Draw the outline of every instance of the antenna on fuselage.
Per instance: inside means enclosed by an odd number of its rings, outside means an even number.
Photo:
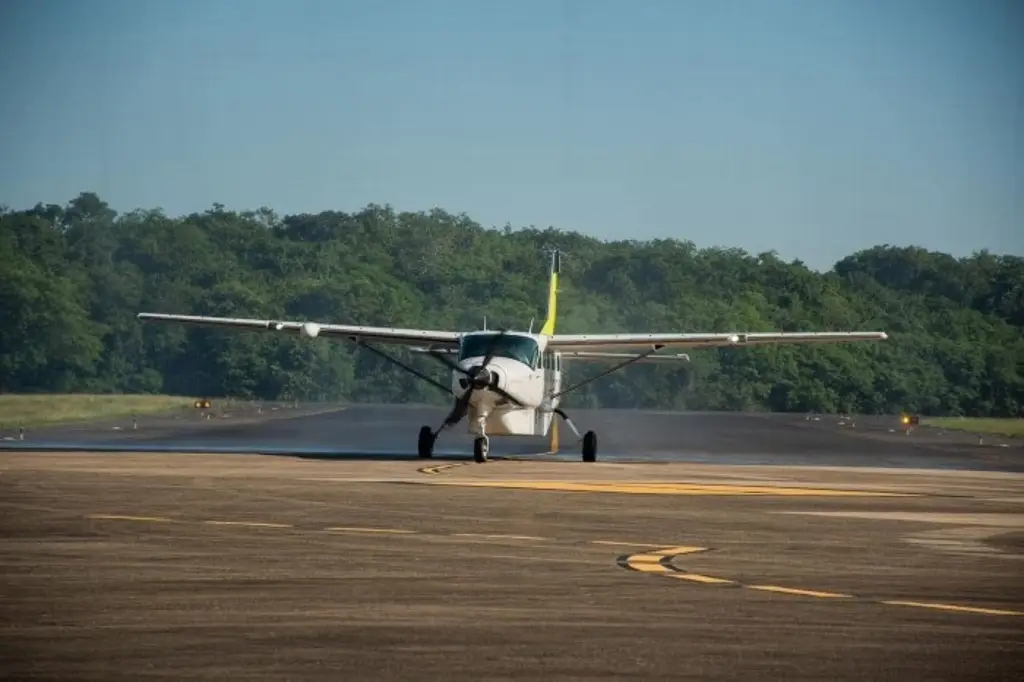
[[[486,331],[487,329],[487,319],[486,315],[484,315],[483,320],[483,330]]]
[[[528,333],[532,333],[532,328],[534,324],[535,318],[531,317],[529,325]]]

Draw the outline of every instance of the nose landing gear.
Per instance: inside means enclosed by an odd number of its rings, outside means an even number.
[[[477,437],[474,441],[474,461],[477,463],[484,463],[488,460],[489,446],[489,439],[486,435]]]

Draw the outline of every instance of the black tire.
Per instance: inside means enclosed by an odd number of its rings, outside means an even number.
[[[476,463],[484,463],[487,461],[489,449],[487,439],[483,437],[479,437],[474,440],[474,459]]]
[[[584,462],[596,462],[597,446],[597,437],[595,431],[589,431],[583,436],[582,453],[582,458]]]
[[[432,428],[429,426],[422,426],[419,434],[418,447],[418,453],[421,458],[431,458],[432,456],[435,438]]]

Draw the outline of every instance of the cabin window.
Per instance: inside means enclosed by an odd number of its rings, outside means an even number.
[[[464,336],[460,342],[459,361],[476,357],[484,358],[493,347],[494,357],[502,357],[512,359],[527,365],[532,369],[536,369],[540,358],[539,346],[536,340],[530,337],[507,334],[498,339],[498,333],[482,333]]]

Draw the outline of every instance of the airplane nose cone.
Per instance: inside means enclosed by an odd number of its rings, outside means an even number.
[[[470,379],[473,386],[477,389],[486,388],[490,383],[492,373],[484,367],[478,366],[470,370]]]

